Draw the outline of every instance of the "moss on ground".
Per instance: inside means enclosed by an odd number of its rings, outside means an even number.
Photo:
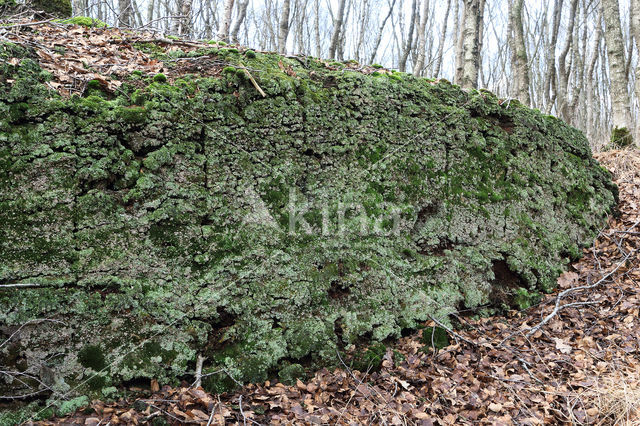
[[[433,316],[443,319],[454,309],[503,302],[498,295],[520,295],[516,303],[531,304],[536,293],[552,289],[558,275],[593,237],[615,204],[617,193],[608,173],[594,161],[583,134],[558,120],[514,103],[502,103],[486,90],[465,92],[445,81],[436,82],[401,73],[369,76],[315,60],[299,61],[267,53],[239,55],[235,49],[219,49],[230,64],[219,77],[186,77],[170,85],[160,74],[146,79],[146,87],[122,85],[123,93],[111,98],[88,92],[87,97],[62,98],[43,84],[48,78],[23,48],[3,43],[0,57],[22,57],[20,65],[0,62],[0,283],[31,283],[38,287],[0,290],[1,341],[27,321],[45,317],[63,322],[32,322],[0,350],[0,365],[46,378],[59,390],[97,393],[130,379],[155,378],[170,384],[193,373],[197,353],[205,356],[206,387],[217,391],[278,375],[292,383],[303,368],[337,363],[337,353],[349,344],[391,339]],[[384,346],[374,345],[360,360],[364,369],[384,357]],[[27,389],[1,378],[0,394],[15,394]],[[265,98],[240,69],[246,60]]]

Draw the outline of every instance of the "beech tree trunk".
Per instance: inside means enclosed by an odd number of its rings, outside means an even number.
[[[218,35],[219,40],[227,42],[229,41],[229,29],[230,29],[232,13],[234,4],[234,0],[225,0],[224,8],[224,12],[222,24],[220,26],[220,31]]]
[[[337,15],[334,19],[333,33],[332,34],[329,51],[329,59],[335,59],[341,34],[343,22],[344,13],[346,0],[339,0]]]
[[[421,19],[418,31],[418,50],[417,59],[415,64],[413,68],[413,74],[417,76],[423,75],[425,62],[426,50],[426,26],[428,18],[429,12],[430,4],[429,0],[422,0],[422,4]]]
[[[232,43],[239,43],[239,32],[242,25],[246,17],[247,10],[249,2],[249,0],[239,0],[238,5],[238,15],[233,25],[231,30],[230,37]]]
[[[628,80],[625,68],[625,51],[620,20],[620,16],[618,0],[601,0],[601,5],[605,26],[604,35],[609,65],[610,83],[610,93],[612,112],[611,125],[614,130],[630,129],[630,106],[628,90]]]
[[[529,92],[529,73],[528,58],[525,40],[522,17],[523,0],[511,0],[509,6],[510,10],[509,17],[509,24],[511,31],[509,37],[511,52],[511,61],[514,73],[514,80],[515,84],[514,91],[515,97],[521,102],[526,105],[530,105],[531,102]]]
[[[448,19],[451,7],[451,0],[447,0],[447,6],[446,11],[444,17],[443,27],[440,36],[438,50],[436,58],[436,62],[434,68],[433,77],[438,77],[440,73],[444,50],[444,45],[446,37],[448,25]],[[455,0],[456,2],[459,0]]]
[[[631,19],[632,35],[635,40],[635,44],[637,53],[640,54],[640,0],[631,0]],[[636,100],[640,100],[640,61],[638,61],[635,70],[635,90]],[[640,121],[636,117],[634,129],[634,141],[636,146],[640,148]]]
[[[131,27],[132,25],[133,10],[132,7],[131,0],[118,0],[119,11],[118,20],[118,26],[125,27]]]
[[[280,16],[278,30],[278,50],[281,54],[286,52],[286,44],[289,31],[290,0],[284,0],[282,8],[282,12]]]
[[[476,88],[478,79],[480,60],[481,28],[483,24],[484,0],[464,0],[464,7],[462,27],[463,28],[462,39],[462,62],[458,68],[460,73],[459,78],[459,83],[461,87],[468,88]]]
[[[408,34],[407,39],[403,47],[399,60],[398,67],[401,72],[406,72],[406,64],[414,42],[414,34],[416,18],[417,4],[417,0],[413,0],[412,3]]]

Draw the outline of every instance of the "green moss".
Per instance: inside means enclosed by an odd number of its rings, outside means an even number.
[[[137,106],[122,106],[116,107],[115,112],[117,117],[121,120],[127,123],[143,123],[146,119],[147,114],[147,110],[143,107]]]
[[[78,25],[92,28],[106,28],[107,24],[100,20],[88,17],[77,16],[75,17],[57,21],[63,24]]]
[[[424,328],[422,332],[421,343],[425,345],[425,349],[429,348],[442,349],[450,345],[448,334],[444,328],[435,326],[437,327],[428,327]]]
[[[363,352],[356,355],[352,361],[352,368],[361,372],[375,372],[380,370],[387,349],[385,345],[381,343],[375,343]]]
[[[78,361],[82,366],[87,368],[91,368],[96,371],[101,371],[106,365],[106,361],[102,350],[99,346],[95,345],[87,345],[78,352]]]
[[[295,385],[298,379],[304,379],[305,375],[305,369],[299,364],[291,364],[284,367],[279,371],[278,376],[283,384],[290,385]]]
[[[87,88],[90,89],[98,90],[102,88],[102,84],[97,80],[90,80],[87,84]]]
[[[56,414],[61,417],[66,416],[89,404],[89,400],[87,396],[80,396],[70,400],[62,402],[57,409]]]
[[[252,59],[256,58],[256,52],[252,50],[248,50],[244,52],[244,53],[247,58]]]
[[[160,83],[164,83],[168,80],[167,79],[165,75],[161,73],[157,73],[159,74],[154,75],[153,80],[155,82]]]
[[[626,127],[620,128],[616,127],[612,130],[610,142],[609,146],[613,149],[619,149],[627,147],[632,145],[633,139],[630,131]]]
[[[117,97],[109,100],[101,90],[68,99],[53,94],[43,83],[47,78],[26,48],[1,43],[0,56],[25,58],[17,67],[0,62],[1,74],[15,83],[0,90],[0,108],[9,119],[0,124],[0,244],[0,281],[23,277],[41,287],[0,294],[0,323],[13,327],[38,318],[65,318],[66,325],[40,324],[37,333],[21,333],[15,345],[24,367],[34,369],[54,358],[60,387],[76,385],[94,358],[85,346],[90,341],[108,361],[137,348],[121,362],[106,363],[105,370],[91,385],[94,391],[129,380],[153,377],[171,384],[193,371],[197,353],[206,356],[205,372],[220,372],[206,378],[205,387],[218,392],[231,389],[241,382],[293,377],[304,368],[338,365],[337,350],[357,341],[355,362],[361,370],[375,368],[387,349],[370,342],[387,341],[433,317],[444,318],[455,308],[487,306],[495,288],[527,288],[526,299],[551,288],[562,269],[598,233],[617,197],[610,175],[595,163],[581,132],[517,104],[505,109],[490,92],[466,92],[442,80],[436,84],[397,73],[391,79],[365,75],[310,58],[304,63],[266,52],[251,59],[251,73],[267,97],[243,80],[241,57],[227,52],[225,78],[192,75],[161,82],[134,72]],[[137,44],[155,58],[165,54],[156,44]],[[506,290],[507,305],[522,296]],[[295,72],[295,76],[282,72],[281,63]],[[210,54],[203,48],[190,55]]]
[[[524,310],[539,303],[542,297],[542,295],[538,292],[532,292],[525,288],[520,287],[515,290],[515,294],[513,298],[513,302],[519,310]]]

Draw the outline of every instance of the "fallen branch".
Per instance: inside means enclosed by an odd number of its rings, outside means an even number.
[[[478,343],[468,339],[462,336],[455,332],[450,328],[445,325],[441,322],[430,315],[429,317],[435,324],[444,329],[455,338],[459,340],[463,341],[473,346],[478,346]]]
[[[196,379],[192,386],[193,387],[201,387],[203,363],[206,358],[199,354],[198,354],[196,359],[195,376]]]
[[[253,76],[250,74],[246,67],[242,67],[243,71],[244,69],[245,74],[250,80],[252,84],[256,89],[262,96],[262,97],[266,97],[267,96],[257,83]]]
[[[632,254],[636,253],[636,249],[629,252],[617,265],[613,270],[606,274],[599,280],[592,284],[570,288],[559,293],[556,299],[555,306],[552,312],[545,317],[540,323],[535,326],[530,328],[526,335],[527,337],[532,335],[545,325],[562,310],[567,308],[584,305],[598,303],[596,302],[578,302],[561,305],[561,301],[568,295],[577,291],[591,289],[596,287],[609,278],[623,266]]]
[[[0,284],[0,288],[14,288],[21,287],[19,288],[34,287],[40,287],[41,285],[42,284],[30,283],[17,283],[15,284]]]

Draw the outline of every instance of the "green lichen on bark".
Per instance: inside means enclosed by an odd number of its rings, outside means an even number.
[[[51,384],[67,391],[97,375],[89,389],[112,386],[125,380],[154,377],[166,383],[193,373],[197,353],[207,357],[204,371],[225,371],[204,380],[211,390],[223,390],[237,382],[260,381],[278,374],[290,381],[305,367],[334,363],[337,351],[351,343],[392,338],[435,315],[441,318],[460,306],[474,307],[522,293],[551,290],[559,273],[593,237],[615,204],[616,190],[607,172],[595,163],[583,134],[558,120],[514,103],[503,103],[487,91],[465,92],[445,81],[436,82],[399,73],[369,76],[344,69],[332,70],[313,58],[303,61],[262,53],[246,55],[220,50],[230,69],[216,77],[187,77],[172,84],[156,76],[143,88],[122,84],[123,94],[108,99],[100,96],[62,98],[43,84],[47,77],[23,49],[2,44],[0,55],[26,57],[18,66],[0,63],[0,283],[31,283],[38,287],[0,290],[0,340],[33,318],[51,318],[65,322],[37,322],[23,328],[0,352],[0,364],[39,376],[43,366],[55,373]],[[245,73],[235,72],[246,65],[267,97],[261,97]],[[17,382],[0,382],[0,392],[16,392]]]

